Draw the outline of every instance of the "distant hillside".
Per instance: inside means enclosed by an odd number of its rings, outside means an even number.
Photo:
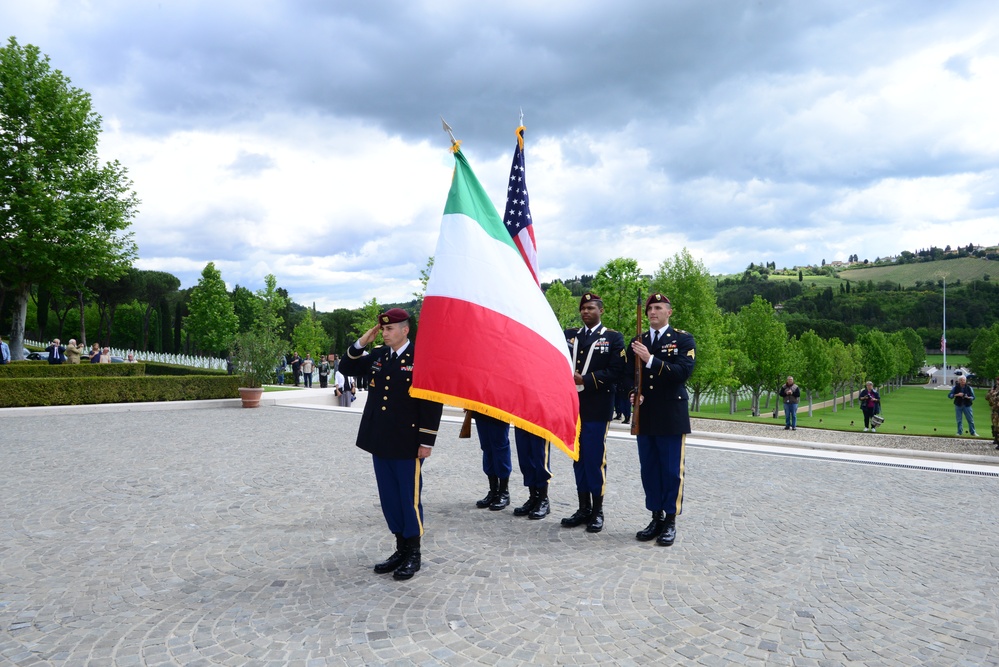
[[[957,281],[968,282],[975,280],[999,280],[999,262],[975,257],[964,257],[952,259],[844,270],[837,273],[839,278],[854,281],[872,281],[876,284],[885,281],[900,284],[904,287],[914,286],[917,281],[926,282],[940,280],[939,273],[945,273],[947,285],[951,285]]]

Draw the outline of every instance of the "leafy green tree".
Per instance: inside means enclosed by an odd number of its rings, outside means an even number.
[[[22,46],[12,36],[0,51],[0,230],[0,286],[11,293],[14,302],[10,346],[15,359],[21,355],[28,299],[33,285],[47,284],[51,289],[81,285],[89,278],[114,279],[129,266],[136,253],[131,234],[126,231],[139,204],[126,171],[118,162],[100,163],[97,150],[102,118],[91,109],[91,96],[77,88],[32,45]]]
[[[546,299],[563,329],[581,326],[579,315],[579,301],[561,281],[554,281],[545,292]]]
[[[209,262],[203,271],[198,283],[192,290],[187,307],[189,314],[185,322],[189,338],[193,340],[196,350],[216,352],[228,350],[238,331],[238,320],[221,274],[213,262]]]
[[[329,339],[319,321],[314,318],[312,309],[306,309],[303,319],[296,325],[292,335],[292,346],[303,358],[307,353],[312,355],[313,359],[318,360],[320,355],[326,353],[329,347]]]
[[[857,362],[854,356],[852,345],[847,345],[837,338],[831,338],[827,343],[830,360],[830,383],[833,395],[833,412],[837,412],[837,394],[841,394],[843,398],[843,406],[845,406],[847,391],[856,381],[858,373],[856,366]]]
[[[238,332],[243,333],[250,331],[254,326],[258,319],[262,304],[255,294],[247,288],[236,285],[230,294],[234,310],[237,316],[238,324]]]
[[[434,264],[435,256],[429,256],[425,267],[419,271],[421,288],[419,292],[414,292],[413,295],[416,299],[416,304],[414,308],[414,314],[418,317],[421,310],[427,286]]]
[[[832,366],[833,362],[829,344],[812,331],[807,331],[799,338],[799,343],[803,364],[797,378],[800,385],[805,387],[808,401],[808,415],[812,416],[813,401],[815,394],[831,384],[832,380]]]
[[[788,350],[788,340],[785,326],[776,318],[772,305],[757,295],[751,304],[743,307],[735,318],[737,344],[741,354],[735,369],[735,375],[743,385],[750,390],[752,397],[752,412],[755,417],[760,415],[760,395],[765,388],[772,390],[779,386],[786,367],[786,358]]]
[[[369,329],[377,323],[377,318],[381,311],[376,299],[374,297],[359,310],[359,316],[356,320],[351,331],[352,340],[351,344],[358,339]],[[376,347],[382,344],[382,338],[379,332],[375,338],[372,344]],[[411,334],[415,339],[415,333],[412,333],[412,322],[411,324]]]
[[[972,343],[969,350],[969,369],[981,379],[989,380],[999,376],[999,322],[981,331]]]
[[[628,258],[616,258],[609,261],[599,269],[593,280],[592,291],[598,294],[603,300],[605,309],[602,318],[603,325],[623,333],[627,341],[636,329],[636,302],[641,294],[643,299],[647,284],[641,273],[636,260]]]
[[[880,387],[893,377],[896,368],[894,353],[886,335],[881,331],[875,329],[860,335],[857,340],[862,351],[864,367],[867,379],[874,383],[875,387]]]
[[[691,408],[695,411],[699,410],[702,395],[718,388],[730,386],[733,379],[729,362],[732,353],[724,347],[728,339],[723,335],[722,315],[717,305],[714,282],[705,266],[684,248],[673,257],[663,261],[652,279],[651,290],[662,292],[670,299],[673,313],[669,321],[673,327],[689,331],[695,338],[697,349],[695,370],[686,383],[691,391]],[[626,340],[630,339],[630,332],[626,332]]]
[[[179,279],[170,273],[158,271],[140,271],[139,277],[140,281],[139,291],[141,295],[140,298],[146,305],[143,321],[142,334],[142,351],[149,351],[149,340],[151,315],[154,309],[160,308],[160,304],[169,295],[177,291],[181,284]]]

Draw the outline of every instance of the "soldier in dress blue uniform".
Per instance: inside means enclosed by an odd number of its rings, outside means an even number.
[[[339,364],[341,373],[351,376],[369,376],[368,394],[357,436],[356,446],[372,454],[374,468],[382,511],[389,528],[396,538],[396,550],[388,559],[373,566],[376,573],[392,572],[395,579],[410,579],[421,568],[421,537],[424,531],[422,501],[422,464],[432,453],[442,413],[442,404],[409,396],[415,357],[414,345],[409,339],[409,315],[405,310],[394,308],[379,315],[378,323],[349,348]],[[368,354],[363,349],[375,339],[380,330],[385,344]]]
[[[691,431],[688,409],[688,395],[685,384],[695,367],[695,341],[689,333],[673,328],[668,324],[672,311],[670,300],[660,293],[654,293],[646,301],[646,312],[650,328],[640,339],[633,339],[628,349],[628,366],[633,369],[636,357],[644,367],[641,376],[641,400],[638,419],[638,444],[642,481],[646,497],[646,506],[652,513],[652,522],[635,536],[640,541],[656,540],[659,546],[672,546],[676,537],[675,516],[681,513],[684,475],[685,435]]]
[[[561,520],[562,526],[575,527],[585,523],[587,532],[601,532],[604,523],[603,502],[606,480],[606,435],[613,415],[615,384],[623,380],[625,365],[624,341],[621,333],[608,329],[600,323],[604,307],[600,297],[592,293],[585,293],[580,302],[580,314],[584,327],[564,330],[574,366],[575,383],[578,392],[581,427],[579,439],[579,459],[573,465],[580,508],[571,516]]]
[[[512,461],[509,437],[509,425],[504,421],[476,412],[473,416],[482,454],[482,468],[489,482],[489,489],[486,496],[476,502],[476,507],[497,511],[505,509],[510,504],[510,496],[508,488],[509,480],[512,470]]]

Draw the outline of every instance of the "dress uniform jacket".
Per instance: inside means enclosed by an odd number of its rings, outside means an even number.
[[[642,395],[644,399],[639,409],[639,434],[656,436],[685,434],[691,432],[688,408],[688,394],[685,384],[695,367],[695,343],[692,335],[667,325],[660,338],[657,349],[653,349],[651,332],[647,331],[643,333],[641,341],[650,351],[653,357],[651,368],[642,367]],[[629,344],[627,351],[628,368],[634,369],[635,357]]]
[[[597,332],[586,338],[587,327],[568,329],[564,331],[570,354],[573,358],[574,370],[583,376],[583,388],[579,395],[580,421],[609,421],[613,418],[615,391],[615,385],[623,379],[625,372],[624,342],[622,334],[601,325]]]
[[[410,396],[416,344],[411,342],[396,361],[390,358],[392,351],[389,346],[382,346],[366,355],[351,345],[339,363],[339,371],[346,376],[369,376],[366,401],[357,437],[356,446],[379,457],[391,459],[417,459],[419,446],[434,446],[442,414],[442,404]]]

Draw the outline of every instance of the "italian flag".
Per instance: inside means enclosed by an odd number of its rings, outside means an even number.
[[[455,151],[456,163],[431,274],[428,280],[418,328],[418,363],[414,365],[411,395],[479,412],[503,420],[546,439],[565,451],[573,460],[578,460],[578,396],[573,378],[573,369],[562,329],[505,225],[459,149]]]

